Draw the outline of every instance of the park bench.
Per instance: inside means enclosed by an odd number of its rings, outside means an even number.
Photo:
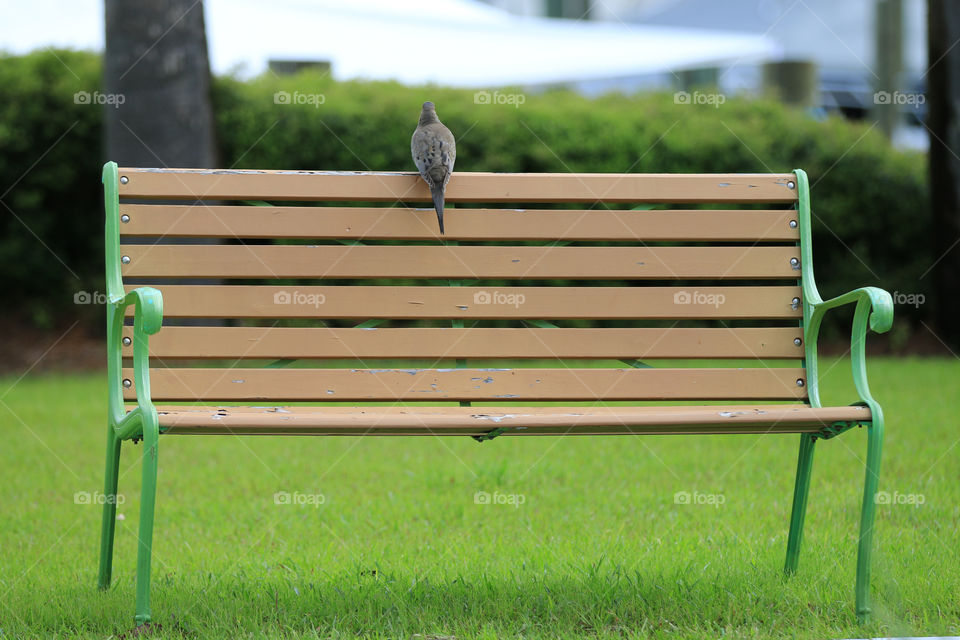
[[[891,295],[869,286],[823,302],[813,279],[809,188],[805,172],[774,174],[526,174],[456,173],[448,188],[448,210],[446,237],[439,237],[432,208],[412,208],[406,203],[430,203],[429,190],[414,173],[117,168],[104,166],[109,405],[105,496],[116,495],[121,442],[143,442],[143,461],[136,585],[136,622],[150,621],[150,567],[159,435],[185,434],[258,435],[461,435],[483,441],[499,436],[640,434],[801,434],[785,568],[791,574],[797,566],[815,442],[857,426],[867,427],[867,452],[855,591],[858,618],[869,616],[870,557],[884,418],[867,385],[864,343],[868,329],[885,333],[893,323]],[[852,304],[852,372],[859,398],[852,406],[821,406],[817,372],[817,335],[827,310]],[[104,501],[99,583],[110,585],[116,502]]]

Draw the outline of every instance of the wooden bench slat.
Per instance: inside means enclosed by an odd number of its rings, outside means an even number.
[[[446,198],[450,202],[649,202],[653,203],[740,202],[796,202],[798,191],[787,186],[797,178],[792,174],[580,174],[573,173],[530,174],[455,172],[448,186]],[[417,173],[365,172],[221,170],[120,168],[119,194],[123,198],[140,198],[237,200],[430,201],[429,190]]]
[[[731,278],[771,279],[799,278],[799,264],[791,266],[790,259],[800,259],[797,246],[651,247],[445,246],[212,245],[121,245],[121,254],[130,258],[130,263],[122,266],[122,277],[239,278],[495,278],[522,279],[569,278],[602,279]]]
[[[700,433],[782,433],[815,432],[837,421],[869,421],[872,415],[867,407],[838,407],[814,408],[803,405],[728,405],[724,406],[612,407],[213,407],[192,407],[174,406],[158,407],[160,424],[169,434],[211,434],[228,432],[246,435],[269,434],[314,435],[482,435],[498,428],[505,428],[504,435]]]
[[[582,210],[448,209],[445,239],[451,240],[554,240],[611,241],[640,240],[645,241],[798,241],[799,229],[789,225],[798,218],[794,210],[660,210],[638,211]],[[325,207],[231,206],[208,206],[123,204],[120,214],[129,216],[129,221],[119,227],[123,237],[161,236],[173,238],[183,237],[298,238],[435,239],[440,237],[433,209]]]
[[[459,400],[526,401],[564,400],[705,400],[802,399],[806,397],[806,386],[798,386],[797,379],[805,381],[805,371],[799,368],[689,369],[399,369],[334,369],[156,368],[151,371],[151,390],[153,399],[201,401],[286,400],[374,401],[379,400],[431,401]],[[135,385],[123,391],[126,399],[135,399]],[[132,380],[132,369],[125,369],[122,376]]]
[[[801,296],[800,288],[793,286],[664,287],[503,287],[381,286],[374,288],[361,286],[157,285],[163,295],[164,318],[357,318],[494,319],[527,318],[556,319],[560,318],[619,319],[798,319],[802,317],[802,309],[791,301]],[[680,304],[684,296],[689,296],[690,304]],[[132,317],[134,309],[128,306],[127,315]]]
[[[187,358],[207,359],[400,358],[713,358],[802,358],[805,352],[793,340],[802,337],[802,329],[797,327],[757,328],[608,328],[601,329],[467,328],[386,328],[364,329],[252,327],[172,327],[165,328],[150,340],[150,354],[166,359]],[[132,344],[122,348],[124,357],[133,357]],[[132,327],[124,327],[124,336],[133,337]]]

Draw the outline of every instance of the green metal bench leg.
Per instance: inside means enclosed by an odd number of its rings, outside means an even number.
[[[138,626],[151,621],[150,606],[150,584],[152,544],[154,513],[156,495],[158,456],[158,443],[159,435],[156,411],[145,412],[143,424],[142,486],[138,546],[136,586],[136,612],[135,619]]]
[[[882,413],[877,412],[874,416],[874,422],[867,427],[868,437],[868,446],[858,552],[856,587],[856,606],[858,620],[862,623],[868,622],[871,614],[870,601],[870,567],[876,507],[876,495],[878,486],[884,428]]]
[[[115,498],[117,491],[120,452],[121,448],[121,440],[117,437],[113,427],[108,427],[104,492],[105,500],[102,520],[99,577],[98,584],[100,589],[105,589],[109,587],[111,580],[114,537],[116,521],[116,502]]]
[[[785,566],[785,571],[788,575],[796,572],[801,543],[812,467],[814,448],[816,437],[812,434],[801,434],[801,437],[789,533]]]

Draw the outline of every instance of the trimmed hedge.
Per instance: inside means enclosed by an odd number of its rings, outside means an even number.
[[[78,308],[85,317],[103,318],[93,305],[72,307],[74,293],[103,291],[103,209],[100,181],[102,126],[101,108],[84,102],[82,95],[75,99],[77,92],[92,93],[100,88],[101,64],[97,55],[69,51],[38,51],[22,57],[0,57],[0,271],[7,306],[4,312],[21,314],[46,327],[60,316],[73,315]]]
[[[458,140],[457,170],[539,172],[777,172],[805,168],[813,185],[815,264],[824,298],[868,283],[904,294],[929,295],[927,279],[918,279],[933,260],[928,244],[930,223],[925,155],[894,150],[876,130],[836,118],[821,121],[775,102],[730,97],[720,106],[675,103],[672,94],[610,95],[592,99],[561,90],[524,94],[522,104],[476,103],[474,91],[429,87],[411,88],[388,82],[336,82],[316,72],[278,78],[268,75],[249,81],[218,77],[214,85],[214,103],[223,165],[244,168],[414,170],[408,146],[422,100],[431,99]],[[72,101],[76,90],[95,90],[100,61],[91,54],[56,52],[82,78],[78,81],[48,52],[17,58],[0,58],[0,148],[0,182],[10,185],[73,121],[78,123],[4,199],[83,279],[100,269],[99,155],[100,111]],[[50,291],[74,279],[15,221],[6,220],[0,258],[12,290],[55,309],[54,299],[35,286],[43,282]],[[924,307],[898,306],[899,328],[907,329],[903,319],[924,317]]]

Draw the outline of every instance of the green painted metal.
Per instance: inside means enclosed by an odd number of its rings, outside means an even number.
[[[475,440],[480,443],[491,440],[506,432],[506,428],[497,428],[485,434],[477,436],[470,436]]]
[[[641,369],[650,368],[654,368],[653,366],[642,361],[638,359],[626,360],[621,360],[619,361],[632,368]]]
[[[264,365],[264,368],[273,369],[278,369],[288,367],[299,361],[296,359],[279,359]]]
[[[857,422],[836,422],[825,426],[815,436],[824,440],[832,439],[855,427],[863,426],[863,423]]]
[[[864,491],[862,502],[855,594],[857,617],[864,624],[870,617],[870,563],[876,506],[875,499],[878,484],[884,426],[883,411],[870,392],[866,371],[865,342],[868,329],[882,334],[891,328],[893,317],[893,302],[889,293],[876,287],[863,287],[826,301],[820,296],[813,273],[812,236],[809,185],[805,171],[795,170],[798,197],[797,210],[800,236],[803,318],[806,375],[810,405],[821,407],[818,374],[818,355],[817,342],[824,315],[832,309],[849,304],[856,304],[851,333],[852,375],[861,404],[871,409],[871,422],[866,425],[868,436]],[[801,442],[785,568],[788,574],[796,570],[811,473],[814,437],[804,433]],[[831,426],[824,431],[831,436],[840,433]]]
[[[785,568],[787,575],[795,573],[797,567],[804,523],[816,436],[809,434],[801,434],[792,510],[789,532]]]
[[[120,270],[119,227],[120,222],[118,181],[119,177],[117,163],[107,162],[103,170],[105,209],[105,236],[108,390],[107,458],[105,472],[105,500],[102,523],[99,586],[104,589],[109,586],[112,572],[112,556],[116,516],[116,497],[119,459],[122,440],[143,440],[142,461],[142,482],[136,580],[136,621],[138,625],[150,622],[150,571],[157,472],[158,416],[150,394],[148,337],[160,330],[162,322],[162,297],[160,291],[149,287],[141,287],[129,292],[124,291]],[[134,305],[133,350],[134,385],[137,391],[136,408],[127,413],[123,402],[122,355],[122,333],[126,308]]]

